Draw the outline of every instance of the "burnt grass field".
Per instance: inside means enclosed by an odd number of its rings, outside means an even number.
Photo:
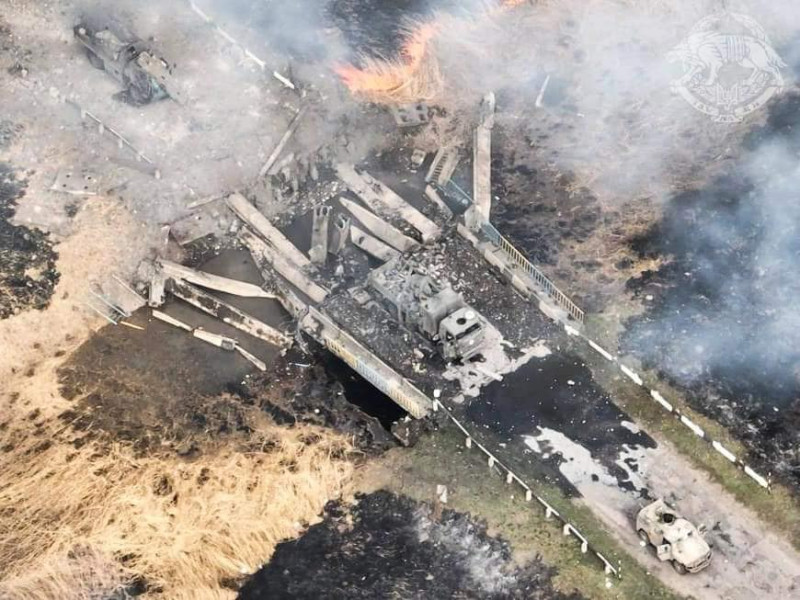
[[[17,201],[25,195],[25,183],[10,165],[0,162],[0,320],[28,309],[42,309],[47,306],[59,278],[55,263],[57,257],[47,234],[21,226],[13,225],[10,221],[15,213]]]
[[[766,125],[753,131],[746,140],[742,156],[735,159],[707,187],[678,194],[667,202],[663,220],[631,244],[641,257],[663,257],[664,266],[627,282],[634,294],[651,297],[645,314],[630,319],[620,345],[672,383],[683,386],[694,408],[722,422],[744,440],[751,451],[751,459],[800,490],[800,270],[800,204],[797,197],[800,148],[800,93],[787,94],[772,104]]]
[[[488,536],[485,526],[472,520],[469,516],[449,510],[437,511],[428,505],[383,490],[359,497],[352,507],[337,501],[328,504],[322,522],[309,528],[301,538],[279,544],[270,562],[245,583],[239,594],[239,600],[322,599],[420,598],[483,599],[580,600],[581,596],[563,594],[553,589],[551,580],[556,571],[535,558],[521,567],[512,562],[510,548],[503,540]]]

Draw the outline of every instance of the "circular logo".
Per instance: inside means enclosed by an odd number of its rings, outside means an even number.
[[[683,76],[671,82],[671,89],[680,95],[698,110],[712,117],[713,121],[731,123],[741,121],[744,116],[760,108],[774,95],[782,90],[784,82],[781,70],[787,66],[773,48],[763,28],[750,17],[736,13],[723,13],[708,16],[696,24],[686,39],[669,52],[667,57],[670,62],[680,62],[683,68]]]

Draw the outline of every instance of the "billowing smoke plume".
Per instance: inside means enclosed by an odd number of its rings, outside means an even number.
[[[483,13],[474,19],[450,18],[439,40],[438,52],[449,87],[444,100],[459,111],[459,101],[474,105],[481,94],[490,89],[498,93],[498,124],[531,145],[538,164],[571,173],[608,207],[618,209],[630,201],[649,197],[663,214],[663,222],[636,242],[646,258],[659,258],[665,266],[634,283],[648,309],[643,317],[633,321],[622,345],[673,381],[690,387],[697,407],[718,417],[754,443],[750,446],[785,472],[800,468],[796,433],[800,408],[800,249],[800,100],[792,94],[800,60],[800,14],[793,2],[740,1],[736,2],[545,2],[533,10]],[[670,91],[670,83],[683,73],[683,64],[668,62],[668,52],[682,41],[700,19],[723,9],[749,15],[762,26],[786,64],[784,94],[737,125],[716,123]],[[535,104],[549,75],[549,86],[538,109]]]

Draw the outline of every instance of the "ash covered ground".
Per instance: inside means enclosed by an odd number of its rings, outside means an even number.
[[[725,265],[731,281],[740,283],[742,269],[729,267],[712,228],[692,229],[699,216],[716,223],[736,214],[721,236],[741,254],[745,271],[754,269],[753,228],[738,196],[749,186],[740,178],[708,182],[717,164],[709,162],[753,123],[723,131],[667,92],[669,79],[658,67],[664,51],[709,7],[704,2],[666,20],[648,13],[626,21],[631,8],[538,6],[519,19],[514,12],[456,24],[446,15],[437,48],[450,85],[428,130],[399,132],[385,108],[356,102],[331,70],[339,61],[396,54],[408,32],[403,18],[430,18],[432,7],[452,9],[452,3],[339,2],[201,2],[238,39],[269,61],[263,72],[180,3],[107,5],[93,15],[128,24],[179,64],[178,72],[192,100],[187,108],[168,102],[135,108],[113,100],[119,85],[91,67],[73,42],[70,29],[81,10],[99,3],[79,2],[62,8],[16,1],[11,26],[0,25],[2,71],[9,84],[0,94],[25,125],[0,120],[0,151],[10,148],[30,171],[15,178],[0,172],[2,215],[17,202],[23,227],[12,224],[0,243],[0,286],[10,277],[13,311],[45,307],[56,283],[55,258],[44,230],[58,232],[66,247],[102,240],[91,256],[75,250],[63,264],[66,283],[42,322],[18,320],[2,337],[31,347],[14,362],[8,407],[14,418],[1,426],[18,437],[2,448],[9,465],[52,460],[63,470],[121,445],[134,451],[118,464],[135,466],[142,457],[168,455],[165,469],[177,472],[212,458],[209,447],[247,448],[236,460],[257,490],[260,463],[247,462],[258,450],[247,445],[261,418],[294,432],[306,425],[324,425],[298,443],[308,450],[332,430],[343,433],[364,453],[378,454],[393,443],[385,427],[400,414],[374,405],[388,399],[371,393],[340,365],[323,369],[319,354],[276,356],[274,349],[242,343],[271,366],[264,375],[254,376],[250,364],[137,313],[129,322],[145,331],[106,327],[75,349],[90,332],[80,299],[98,272],[136,278],[138,260],[166,254],[215,271],[203,252],[177,252],[174,241],[165,244],[162,226],[190,215],[189,202],[241,190],[282,227],[320,201],[323,190],[309,182],[312,165],[324,173],[331,163],[384,156],[398,186],[413,147],[432,151],[450,135],[467,146],[478,98],[491,87],[499,98],[493,170],[494,222],[588,311],[614,310],[625,281],[645,264],[670,253],[675,261],[647,278],[657,310],[630,324],[626,346],[679,382],[685,374],[673,359],[688,353],[650,343],[650,319],[664,317],[656,328],[672,322],[671,310],[694,304],[690,324],[676,324],[671,338],[717,318],[723,299],[739,297],[717,281],[671,292],[660,291],[683,272],[702,273]],[[243,597],[328,597],[335,586],[372,598],[389,589],[411,596],[563,598],[548,585],[553,572],[536,560],[520,570],[511,565],[510,550],[465,516],[447,512],[435,520],[426,506],[381,493],[363,498],[355,508],[331,506],[323,523],[280,547],[272,562],[243,590]],[[536,426],[558,425],[599,455],[623,486],[624,477],[606,446],[614,426],[616,442],[651,447],[653,439],[637,429],[615,427],[624,418],[576,357],[563,355],[532,364],[513,390],[497,385],[482,404],[468,406],[475,420],[504,444]],[[758,429],[758,442],[769,434],[787,455],[795,438],[783,418],[795,408],[796,386],[784,377],[797,346],[791,346],[765,371],[708,369],[716,383],[747,373],[748,379],[731,393],[754,397],[747,410],[729,421],[745,438]],[[233,504],[223,489],[224,511],[232,521],[212,532],[225,543],[237,524],[247,530],[209,576],[228,585],[230,574],[262,563],[272,546],[258,546],[241,567],[251,528],[263,533],[273,496],[256,496],[252,512],[239,519],[240,506],[254,499],[247,488]],[[124,133],[157,162],[164,175],[159,180],[64,104],[65,98],[88,107]],[[309,112],[285,154],[293,154],[279,175],[268,181],[256,176],[303,98]],[[47,191],[59,170],[88,168],[99,177],[98,197],[76,201]],[[663,196],[697,185],[698,179],[711,189],[732,187],[722,200],[690,196],[665,204],[666,220],[632,251],[625,241],[659,218]],[[338,478],[288,518],[277,518],[287,539],[342,485]],[[743,335],[724,339],[743,349],[774,314],[770,305]],[[235,258],[218,271],[261,285],[261,275]],[[289,333],[286,315],[272,305],[250,310]],[[217,235],[232,233],[223,208],[205,205]],[[790,102],[766,131],[786,130],[797,108]],[[273,67],[304,86],[301,93],[284,89],[269,73]],[[194,558],[223,543],[200,543],[175,553]],[[486,559],[491,577],[476,577],[470,550]],[[541,107],[534,102],[548,72],[555,75]],[[219,323],[194,316],[193,324],[235,335]],[[777,239],[788,254],[796,251],[790,228]],[[287,459],[275,477],[297,475],[297,463]],[[116,211],[132,216],[123,229],[107,215]],[[230,240],[204,238],[203,244],[231,249]],[[682,471],[674,489],[693,487]],[[190,493],[203,498],[204,475]],[[749,305],[723,310],[731,320]],[[752,137],[751,150],[761,156],[762,140]],[[624,517],[613,523],[634,538]],[[628,31],[655,31],[631,41]],[[771,301],[788,305],[793,301],[789,293]],[[168,564],[175,556],[157,556],[153,564]],[[165,506],[166,522],[181,511]],[[771,394],[777,399],[766,407],[757,401]],[[687,382],[699,390],[701,380],[694,374]],[[63,465],[55,451],[67,444]],[[59,530],[59,523],[45,523],[44,531]],[[97,228],[78,238],[87,222]],[[535,444],[550,453],[545,436]],[[20,196],[25,178],[32,193]],[[37,496],[22,493],[20,506]],[[778,335],[795,323],[786,318]],[[27,447],[43,438],[31,456]],[[18,335],[35,328],[36,338]],[[744,357],[732,366],[752,365]],[[726,420],[731,410],[714,412]]]
[[[353,506],[333,501],[326,508],[323,522],[311,527],[297,540],[279,544],[269,563],[244,585],[239,594],[239,600],[346,598],[414,598],[580,600],[581,595],[560,593],[549,583],[556,571],[533,559],[521,567],[512,560],[509,547],[503,540],[489,535],[485,526],[466,515],[449,510],[434,509],[429,505],[384,491],[359,497]]]
[[[39,230],[13,224],[12,220],[17,202],[24,196],[26,183],[11,166],[0,162],[0,320],[28,309],[42,309],[46,307],[53,293],[59,277],[56,267],[57,254],[53,251],[53,245],[47,234]],[[4,144],[0,139],[0,148]]]

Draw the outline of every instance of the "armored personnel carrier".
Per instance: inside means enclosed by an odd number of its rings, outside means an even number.
[[[638,534],[644,543],[654,546],[659,560],[670,561],[678,573],[696,573],[706,568],[711,563],[711,549],[703,537],[704,527],[699,528],[681,516],[661,498],[642,509],[637,515],[636,524]]]

